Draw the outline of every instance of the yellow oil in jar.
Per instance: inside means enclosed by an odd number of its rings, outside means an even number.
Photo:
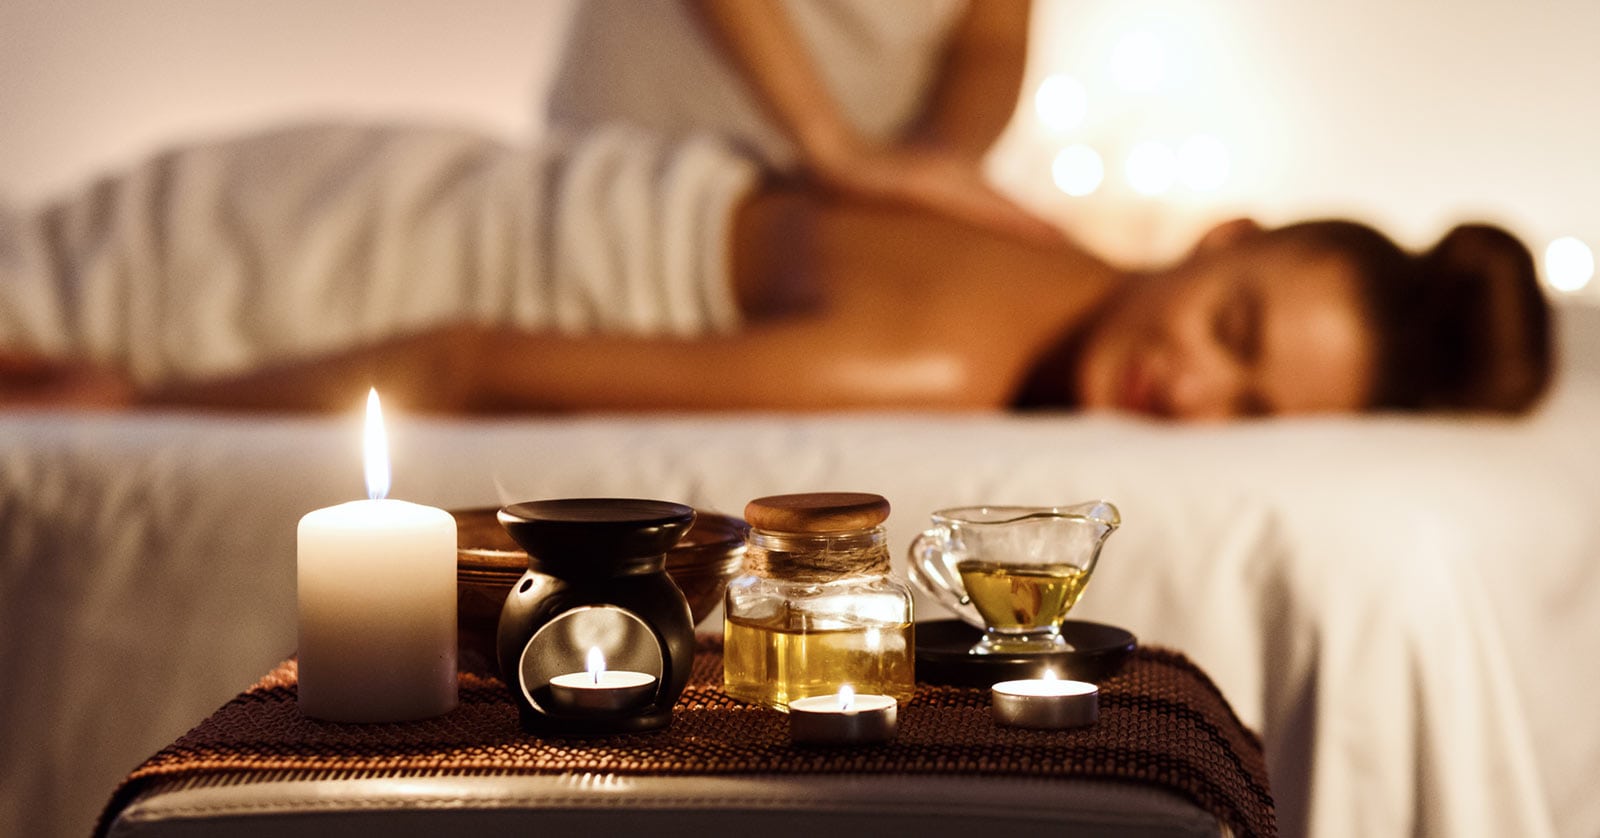
[[[836,694],[841,685],[849,684],[858,694],[885,694],[906,702],[914,692],[914,639],[912,623],[819,630],[798,630],[791,627],[748,622],[730,618],[725,620],[724,653],[724,689],[735,698],[784,710],[790,700],[811,696]]]

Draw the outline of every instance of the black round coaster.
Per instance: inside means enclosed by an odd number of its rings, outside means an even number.
[[[983,637],[983,632],[957,619],[917,622],[915,629],[916,680],[937,684],[986,687],[1003,680],[1038,678],[1049,668],[1057,678],[1097,682],[1114,674],[1137,645],[1135,636],[1123,628],[1088,621],[1068,620],[1061,625],[1061,635],[1074,647],[1071,651],[990,655],[972,654],[969,649]]]

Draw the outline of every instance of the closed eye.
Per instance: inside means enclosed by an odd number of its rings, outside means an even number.
[[[1259,296],[1247,283],[1240,283],[1230,291],[1215,314],[1213,328],[1215,338],[1240,364],[1248,366],[1253,365],[1259,360],[1261,335],[1261,304]]]
[[[1258,418],[1272,415],[1276,412],[1273,407],[1261,394],[1252,391],[1248,391],[1240,394],[1234,406],[1235,415],[1243,417]]]

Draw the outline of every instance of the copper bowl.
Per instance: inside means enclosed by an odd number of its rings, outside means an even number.
[[[527,569],[528,555],[510,537],[496,518],[497,506],[452,510],[458,528],[458,617],[463,647],[476,648],[493,660],[495,639],[501,609],[509,592]],[[705,620],[721,602],[728,581],[740,571],[745,550],[745,536],[749,526],[741,519],[718,513],[697,511],[695,521],[680,541],[666,555],[665,570],[686,597],[695,625]]]

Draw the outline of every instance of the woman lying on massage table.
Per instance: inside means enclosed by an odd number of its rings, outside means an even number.
[[[1535,403],[1551,378],[1548,315],[1527,249],[1492,226],[1459,226],[1424,255],[1407,255],[1371,229],[1344,221],[1314,222],[1267,230],[1243,220],[1218,226],[1172,269],[1141,275],[1123,274],[1071,244],[1029,244],[906,207],[859,204],[772,185],[758,189],[738,206],[732,227],[731,280],[743,323],[736,331],[685,338],[547,334],[456,322],[223,377],[135,387],[123,370],[105,365],[9,353],[0,360],[0,404],[189,405],[245,409],[347,410],[373,384],[392,402],[431,412],[492,411],[919,408],[960,410],[1035,407],[1112,408],[1182,419],[1394,408],[1520,411]]]
[[[688,5],[585,4],[553,95],[550,121],[579,131],[572,145],[510,150],[423,130],[291,131],[172,154],[46,214],[28,243],[13,245],[0,214],[0,404],[187,404],[234,408],[346,410],[374,383],[391,402],[434,411],[1078,407],[1196,418],[1394,407],[1520,410],[1534,403],[1550,377],[1547,314],[1526,248],[1494,227],[1459,227],[1424,256],[1408,256],[1375,232],[1339,221],[1264,231],[1243,220],[1218,226],[1183,263],[1150,275],[1126,275],[1059,238],[978,181],[976,161],[1008,120],[1022,77],[1030,11],[1025,1],[946,4],[940,16],[899,17],[868,1],[804,15],[716,0]],[[805,182],[745,187],[735,155],[679,151],[675,135],[689,126],[754,150],[771,176],[786,142]],[[706,322],[609,330],[580,315],[613,307],[628,321],[637,300],[717,300]],[[921,71],[882,75],[861,56],[897,44],[896,67]],[[832,48],[833,85],[825,84],[807,47]],[[869,136],[862,113],[881,118],[892,100],[906,113]],[[944,154],[898,153],[914,134],[937,140]],[[646,140],[622,139],[605,127],[620,119],[645,126]],[[688,270],[631,270],[675,253]],[[13,287],[44,293],[12,294],[6,271],[36,255]],[[860,35],[883,28],[877,41],[841,43],[836,27]],[[674,274],[694,287],[659,291]],[[672,193],[666,181],[704,186]]]

